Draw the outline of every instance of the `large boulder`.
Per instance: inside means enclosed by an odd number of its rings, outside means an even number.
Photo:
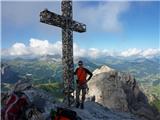
[[[97,102],[110,109],[114,111],[129,112],[133,113],[142,117],[148,120],[155,120],[155,116],[159,115],[156,113],[158,112],[153,111],[153,109],[148,103],[147,97],[145,95],[139,88],[138,84],[133,76],[128,73],[125,73],[119,72],[107,66],[103,66],[99,69],[97,69],[93,72],[93,76],[92,79],[88,82],[89,90],[88,96],[89,98],[93,98],[94,97],[95,102]]]

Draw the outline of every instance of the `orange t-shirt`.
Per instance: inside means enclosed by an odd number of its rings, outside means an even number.
[[[86,71],[84,68],[78,68],[77,73],[76,72],[78,80],[78,84],[82,85],[82,84],[86,83],[87,72]]]

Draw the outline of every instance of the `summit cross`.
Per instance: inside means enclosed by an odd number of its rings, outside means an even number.
[[[79,32],[81,33],[86,31],[86,25],[82,23],[76,22],[78,21],[73,20],[72,5],[72,1],[70,0],[62,0],[61,5],[61,7],[62,15],[59,15],[53,12],[51,12],[46,9],[44,11],[40,12],[40,22],[51,25],[56,26],[62,28],[62,57],[63,73],[64,93],[65,97],[64,98],[64,102],[69,106],[74,102],[74,98],[73,94],[74,90],[74,68],[73,51],[73,31]]]

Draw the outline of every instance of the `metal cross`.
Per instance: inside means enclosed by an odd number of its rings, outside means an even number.
[[[53,12],[48,11],[47,9],[41,12],[40,13],[40,22],[55,26],[62,28],[62,60],[63,68],[64,94],[65,95],[64,99],[67,105],[70,106],[74,101],[73,93],[74,91],[74,70],[73,53],[73,31],[79,32],[81,33],[86,31],[86,25],[73,20],[72,17],[73,17],[72,8],[72,1],[70,0],[62,0],[61,5],[61,7],[62,15],[59,15]]]

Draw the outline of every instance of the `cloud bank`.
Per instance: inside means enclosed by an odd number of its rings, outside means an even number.
[[[121,32],[123,29],[123,25],[121,19],[122,15],[129,10],[130,6],[130,3],[128,2],[120,2],[116,1],[112,2],[110,1],[108,2],[104,1],[95,6],[89,7],[83,7],[78,4],[75,4],[74,9],[74,10],[76,13],[74,14],[76,19],[77,18],[78,18],[86,23],[90,28],[94,28],[96,31],[97,29],[98,28],[103,31],[106,32],[112,32],[110,33]],[[77,12],[80,11],[82,12]]]
[[[34,56],[51,55],[57,55],[57,54],[61,55],[62,53],[62,42],[60,41],[58,41],[54,43],[49,43],[48,40],[41,40],[33,38],[32,37],[29,41],[29,45],[27,46],[23,43],[17,43],[13,44],[10,48],[6,49],[2,49],[1,54],[2,57],[13,56]],[[130,57],[152,57],[158,55],[160,55],[160,49],[153,49],[151,48],[143,50],[141,49],[134,48],[123,51],[113,51],[105,50],[107,49],[101,50],[96,48],[92,48],[84,49],[79,46],[77,45],[79,44],[74,43],[73,48],[74,46],[74,56],[77,57],[88,57],[95,58],[109,56],[113,56]]]

